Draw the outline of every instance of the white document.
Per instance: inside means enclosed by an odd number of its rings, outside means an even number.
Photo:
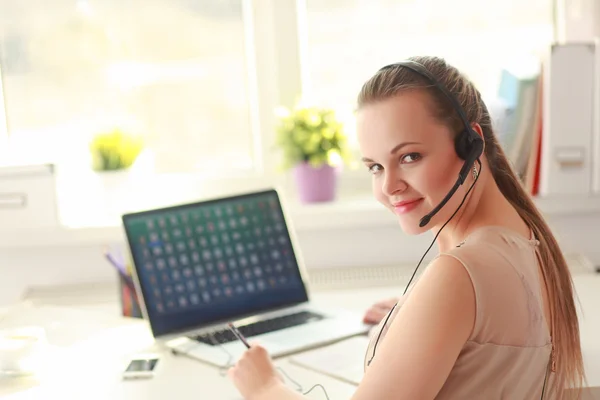
[[[333,344],[328,346],[311,350],[291,356],[288,360],[294,364],[344,381],[349,383],[358,385],[362,379],[364,374],[364,360],[369,341],[368,336],[357,336]]]

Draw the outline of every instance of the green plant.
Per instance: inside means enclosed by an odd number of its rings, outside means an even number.
[[[114,129],[108,132],[96,135],[90,144],[90,150],[92,157],[92,168],[96,171],[107,171],[122,170],[131,167],[143,149],[143,143],[141,138],[123,132],[119,129]]]
[[[342,163],[347,159],[347,139],[344,133],[342,123],[337,119],[333,110],[319,107],[297,107],[290,111],[284,108],[278,108],[279,124],[277,128],[276,145],[282,150],[283,156],[282,169],[289,169],[302,162],[307,162],[316,168],[325,164],[334,165]]]

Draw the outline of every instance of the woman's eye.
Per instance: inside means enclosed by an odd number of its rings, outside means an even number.
[[[412,163],[418,161],[421,157],[422,156],[418,153],[409,153],[405,155],[404,155],[401,160],[404,163]]]
[[[374,174],[382,170],[382,166],[379,164],[374,164],[370,166],[369,165],[368,169],[370,173]]]

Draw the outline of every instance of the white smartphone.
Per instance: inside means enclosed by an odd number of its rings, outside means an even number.
[[[131,359],[127,367],[123,373],[123,379],[145,379],[153,377],[159,361],[159,357],[155,355],[140,355],[142,356],[137,356]]]

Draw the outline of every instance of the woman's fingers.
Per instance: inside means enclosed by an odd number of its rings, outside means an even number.
[[[389,312],[394,306],[398,300],[397,298],[391,298],[376,303],[368,309],[364,316],[363,321],[370,324],[376,324],[380,322]]]
[[[398,302],[398,298],[391,298],[389,299],[388,299],[375,303],[374,306],[375,307],[381,308],[389,310]]]
[[[386,316],[389,311],[385,309],[377,307],[373,307],[366,311],[363,321],[366,323],[372,324],[376,324],[378,323]]]

